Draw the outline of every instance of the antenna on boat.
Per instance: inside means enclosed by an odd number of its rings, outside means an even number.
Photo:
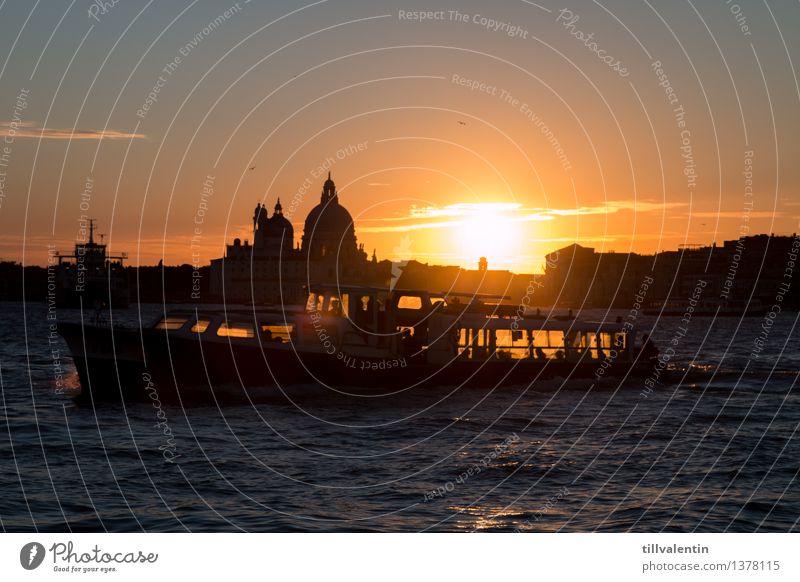
[[[90,233],[89,240],[89,244],[93,244],[94,242],[93,237],[94,227],[94,223],[95,219],[89,219]]]

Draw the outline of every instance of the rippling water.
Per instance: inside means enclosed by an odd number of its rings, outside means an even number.
[[[45,305],[0,304],[0,370],[2,378],[2,415],[0,419],[0,521],[4,530],[75,531],[402,531],[425,530],[456,531],[797,531],[800,506],[798,429],[800,406],[796,384],[800,361],[797,313],[783,312],[774,322],[761,358],[749,359],[762,318],[694,318],[689,334],[678,344],[670,379],[645,397],[642,380],[604,381],[590,390],[591,381],[552,381],[491,391],[440,388],[400,399],[365,399],[344,407],[339,400],[314,398],[292,403],[222,408],[164,409],[178,455],[172,464],[164,461],[165,438],[152,405],[77,407],[69,397],[78,381],[61,338],[49,342]],[[680,318],[662,318],[652,337],[663,347],[675,336]],[[57,388],[51,349],[58,349],[66,367],[65,391]],[[135,323],[138,312],[133,308],[117,317]],[[79,314],[59,309],[59,320],[77,319]],[[154,317],[160,306],[144,306],[145,319]],[[656,324],[653,317],[639,319],[646,328]]]

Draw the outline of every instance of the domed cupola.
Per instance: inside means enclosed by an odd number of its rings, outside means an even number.
[[[302,249],[310,259],[318,259],[328,257],[349,257],[357,252],[357,247],[353,221],[349,212],[339,204],[338,193],[329,172],[328,177],[324,184],[319,204],[312,209],[306,218],[302,240]]]
[[[281,246],[281,239],[283,239],[283,245],[284,251],[291,250],[293,246],[294,233],[292,224],[283,214],[279,197],[275,205],[273,215],[269,218],[266,233],[267,238],[279,247]]]
[[[329,171],[327,180],[323,183],[323,189],[321,197],[321,204],[329,200],[336,199],[338,204],[338,198],[334,182],[331,177],[331,173]]]

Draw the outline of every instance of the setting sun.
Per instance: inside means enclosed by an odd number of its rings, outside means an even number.
[[[454,226],[455,235],[451,241],[459,246],[453,252],[461,257],[464,264],[473,268],[480,257],[486,257],[490,265],[505,266],[517,264],[514,257],[525,253],[523,246],[527,237],[523,237],[522,224],[513,212],[520,206],[516,204],[479,203],[458,205],[465,215]]]

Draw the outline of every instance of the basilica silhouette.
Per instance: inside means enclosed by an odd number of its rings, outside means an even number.
[[[234,239],[233,244],[226,245],[226,256],[211,261],[209,289],[212,295],[226,302],[240,302],[260,304],[305,304],[308,284],[386,285],[389,269],[377,261],[375,253],[369,259],[363,244],[358,244],[352,217],[346,208],[340,203],[335,184],[329,173],[322,190],[319,203],[307,215],[301,240],[295,247],[293,225],[285,215],[278,197],[271,217],[265,205],[257,204],[253,217],[253,245],[247,240]]]

